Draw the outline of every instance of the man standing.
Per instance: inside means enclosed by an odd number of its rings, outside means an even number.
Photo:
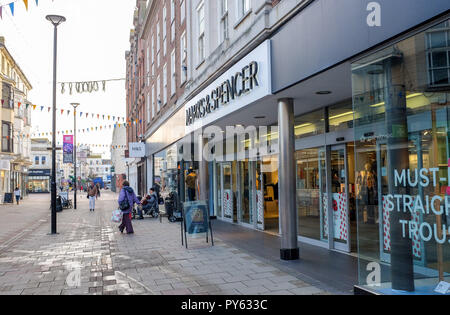
[[[21,196],[21,189],[20,191],[19,187],[16,187],[14,191],[15,196],[17,204],[18,206],[19,204],[19,203]]]
[[[96,185],[92,182],[91,183],[87,190],[89,201],[89,203],[90,211],[93,212],[95,211],[95,201],[98,193]]]

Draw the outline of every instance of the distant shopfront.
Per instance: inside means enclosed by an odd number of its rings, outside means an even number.
[[[50,188],[51,170],[49,169],[42,169],[40,170],[29,170],[28,177],[28,186],[27,188],[29,193],[48,193],[50,192]]]

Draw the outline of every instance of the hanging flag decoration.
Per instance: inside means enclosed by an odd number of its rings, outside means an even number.
[[[9,6],[11,13],[12,16],[14,16],[15,12],[15,2],[19,1],[17,0],[14,1],[4,5],[0,5],[0,19],[3,19],[3,7]],[[27,12],[28,10],[28,0],[22,0],[26,9]],[[35,0],[36,4],[37,7],[39,5],[38,0]]]

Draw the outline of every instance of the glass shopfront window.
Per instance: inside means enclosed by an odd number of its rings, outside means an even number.
[[[441,281],[450,282],[450,95],[448,60],[450,23],[447,21],[352,64],[353,90],[353,104],[355,115],[355,152],[359,271],[359,285],[386,294],[436,294],[435,289]]]
[[[159,191],[163,197],[167,197],[171,191],[178,191],[178,185],[179,181],[178,176],[177,147],[177,145],[172,145],[171,147],[154,155],[154,184],[155,189]]]
[[[28,192],[31,193],[49,193],[50,191],[50,178],[45,176],[41,177],[37,176],[38,177],[29,177],[28,186]]]
[[[317,111],[297,117],[296,117],[294,122],[295,126],[295,135],[296,139],[308,137],[325,133],[325,113],[323,109]]]
[[[328,115],[329,131],[332,132],[344,130],[353,128],[353,106],[351,100],[342,104],[338,104],[328,107]]]

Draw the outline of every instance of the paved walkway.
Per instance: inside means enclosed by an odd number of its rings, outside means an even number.
[[[181,246],[179,224],[151,219],[140,221],[133,221],[135,235],[120,234],[116,224],[110,222],[111,211],[115,208],[116,195],[112,193],[103,193],[95,213],[89,213],[87,201],[82,194],[79,198],[78,210],[66,210],[58,216],[58,235],[49,236],[49,195],[31,196],[24,203],[20,209],[12,206],[1,206],[0,239],[0,294],[74,295],[85,294],[148,294],[163,295],[222,294],[238,295],[261,294],[265,295],[282,294],[328,294],[324,290],[282,270],[264,260],[246,253],[215,238],[215,247],[208,246],[204,239],[189,239],[189,250]]]

